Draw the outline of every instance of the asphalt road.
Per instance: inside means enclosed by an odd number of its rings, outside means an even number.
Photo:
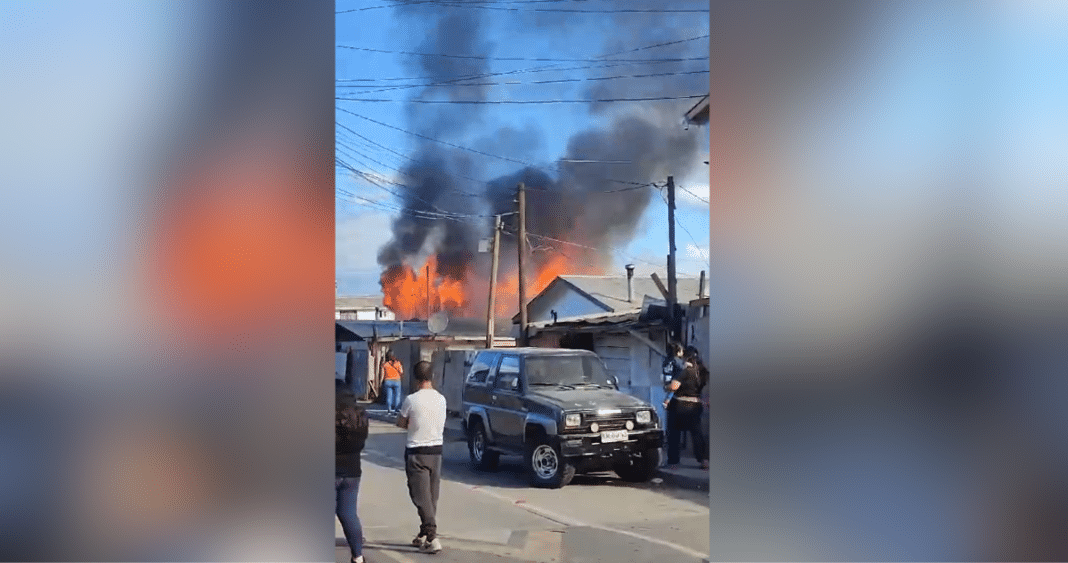
[[[445,449],[438,524],[444,551],[436,555],[421,554],[409,545],[419,526],[417,514],[408,497],[402,462],[405,431],[374,420],[364,456],[364,476],[361,483],[359,511],[367,543],[363,552],[368,563],[406,563],[422,561],[455,562],[633,563],[659,561],[686,563],[703,561],[709,550],[709,517],[707,493],[655,484],[622,483],[611,473],[575,477],[571,485],[557,491],[529,488],[518,458],[503,457],[500,470],[488,474],[471,470],[465,444],[457,442],[448,443]],[[336,561],[346,563],[351,559],[347,548],[339,541]]]

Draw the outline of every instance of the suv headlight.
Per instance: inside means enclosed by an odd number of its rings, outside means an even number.
[[[651,411],[644,410],[636,413],[636,422],[639,424],[651,424]]]
[[[577,413],[571,414],[565,414],[565,427],[572,428],[577,427],[581,425],[581,415]]]

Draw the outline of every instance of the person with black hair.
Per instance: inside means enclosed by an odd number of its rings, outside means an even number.
[[[401,405],[402,379],[404,372],[402,364],[395,356],[392,351],[386,351],[385,360],[381,366],[382,386],[385,391],[386,406],[388,414],[393,415],[397,414]]]
[[[341,524],[352,555],[352,563],[365,563],[362,553],[363,543],[363,532],[357,509],[359,488],[362,475],[361,457],[369,432],[369,424],[366,412],[358,403],[355,395],[343,380],[335,378],[336,421],[335,434],[335,457],[336,515]]]
[[[680,459],[680,441],[682,432],[687,432],[690,436],[694,454],[697,461],[704,470],[709,468],[705,445],[704,430],[701,423],[703,411],[701,396],[707,374],[695,351],[687,355],[682,372],[670,382],[668,389],[673,395],[667,407],[668,413],[668,455],[667,466],[672,467],[678,466]]]
[[[437,535],[437,506],[439,495],[446,414],[446,400],[443,395],[434,389],[432,368],[429,362],[421,361],[413,368],[418,390],[406,397],[400,410],[397,426],[408,430],[405,454],[405,468],[410,496],[417,510],[421,522],[420,531],[411,544],[425,553],[438,553],[443,549]]]

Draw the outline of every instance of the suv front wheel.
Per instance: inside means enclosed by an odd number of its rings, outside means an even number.
[[[468,438],[469,452],[471,461],[475,468],[484,471],[492,471],[497,468],[499,461],[499,453],[488,449],[489,440],[485,430],[481,422],[476,422],[473,426]]]
[[[562,456],[558,447],[553,445],[548,439],[541,437],[533,442],[527,451],[526,460],[527,469],[530,474],[532,486],[546,488],[560,488],[569,484],[577,472],[575,466]]]

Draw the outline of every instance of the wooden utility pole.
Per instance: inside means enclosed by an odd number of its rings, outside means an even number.
[[[675,188],[673,177],[669,176],[667,180],[667,185],[669,240],[668,275],[669,309],[670,332],[676,340],[678,336],[678,319],[676,318],[677,290],[676,263],[675,226]]]
[[[520,325],[519,330],[519,347],[527,346],[527,309],[525,283],[525,272],[524,268],[526,255],[526,214],[525,183],[518,183],[518,220],[519,224],[518,243],[518,288]]]
[[[502,220],[501,215],[496,215],[495,220],[494,233],[492,245],[492,266],[490,278],[489,299],[487,314],[487,341],[486,348],[490,349],[494,348],[495,321],[496,295],[497,278],[499,262],[499,251],[500,233],[502,226]]]
[[[428,320],[431,315],[431,303],[430,280],[430,269],[428,264],[426,267],[426,295],[427,317]]]

